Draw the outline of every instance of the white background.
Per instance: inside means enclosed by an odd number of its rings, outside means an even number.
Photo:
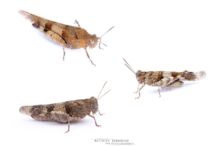
[[[220,4],[218,0],[186,0],[182,1],[172,0],[137,0],[129,1],[111,0],[107,1],[99,0],[75,0],[69,1],[23,0],[15,1],[1,1],[0,8],[1,28],[0,69],[0,124],[1,146],[67,146],[71,147],[88,145],[95,146],[105,146],[103,142],[95,142],[94,139],[100,138],[127,139],[136,146],[166,146],[170,147],[183,146],[210,146],[215,147],[220,146],[220,102],[219,85],[220,79],[219,65],[220,31]],[[66,24],[74,25],[74,20],[77,19],[82,27],[92,34],[102,35],[111,25],[116,27],[106,35],[102,41],[108,45],[103,51],[97,48],[88,51],[91,57],[97,66],[93,67],[87,58],[83,49],[75,50],[66,50],[66,59],[62,62],[62,48],[48,39],[40,32],[32,27],[30,22],[17,12],[21,9]],[[102,116],[96,115],[98,123],[102,125],[101,129],[96,127],[92,119],[87,117],[78,123],[71,124],[71,132],[64,134],[68,125],[51,122],[42,122],[36,121],[29,117],[19,113],[19,107],[23,105],[44,104],[84,98],[97,95],[105,81],[108,81],[105,90],[111,89],[111,92],[99,101],[100,111],[106,114]],[[158,96],[156,87],[147,86],[143,89],[141,99],[134,100],[137,83],[134,75],[124,65],[122,57],[126,58],[135,70],[169,70],[177,71],[190,70],[194,71],[203,70],[207,71],[207,77],[203,80],[188,85],[181,88],[168,91],[162,91],[162,98]]]

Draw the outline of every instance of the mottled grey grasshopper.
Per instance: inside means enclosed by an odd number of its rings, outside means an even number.
[[[42,105],[38,105],[24,106],[20,107],[19,111],[32,117],[33,119],[41,121],[53,121],[61,123],[68,123],[68,128],[66,132],[66,133],[69,132],[70,128],[70,123],[74,121],[77,121],[82,119],[88,115],[94,119],[95,125],[99,127],[100,125],[97,124],[94,114],[98,112],[101,115],[100,111],[98,109],[98,100],[108,93],[110,90],[101,95],[102,92],[106,83],[107,82],[105,82],[100,92],[99,93],[97,98],[93,97],[93,96],[87,99],[82,99],[69,101],[57,103]]]
[[[168,71],[144,71],[138,70],[136,73],[135,71],[124,58],[123,58],[126,67],[134,73],[139,84],[136,93],[138,93],[139,95],[135,98],[139,98],[140,97],[140,93],[141,89],[143,89],[145,85],[154,86],[158,87],[158,92],[160,97],[161,96],[160,92],[160,88],[173,88],[180,87],[185,83],[182,81],[193,81],[198,80],[204,78],[206,74],[204,71],[194,72],[186,71],[186,70],[182,72]]]

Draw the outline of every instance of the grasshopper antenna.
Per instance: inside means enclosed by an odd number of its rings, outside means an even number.
[[[131,71],[135,74],[136,74],[136,73],[129,63],[123,58],[124,62],[125,62],[125,66]]]
[[[104,96],[109,92],[110,92],[110,88],[108,91],[101,95],[101,93],[102,93],[104,88],[107,83],[107,80],[103,85],[98,95],[97,99],[100,99]]]
[[[99,48],[102,49],[101,46],[101,44],[105,46],[108,46],[106,44],[101,41],[101,38],[104,36],[115,27],[113,26],[107,30],[103,35],[102,34],[100,38],[99,36]]]
[[[102,35],[101,35],[100,39],[101,38],[114,28],[114,26],[113,26],[110,28]]]

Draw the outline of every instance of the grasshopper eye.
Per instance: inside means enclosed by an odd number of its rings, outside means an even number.
[[[143,73],[141,70],[140,71],[139,69],[136,73],[137,78],[138,77],[144,74]]]

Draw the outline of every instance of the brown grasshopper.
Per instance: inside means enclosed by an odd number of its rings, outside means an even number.
[[[136,73],[133,69],[125,59],[123,58],[126,67],[134,73],[139,84],[136,92],[134,93],[138,93],[138,97],[135,98],[139,98],[140,96],[140,92],[144,87],[145,85],[154,86],[158,87],[158,92],[160,97],[161,96],[160,92],[160,88],[173,88],[180,87],[185,83],[182,81],[193,81],[198,80],[204,78],[206,74],[204,71],[194,72],[186,71],[186,70],[182,72],[166,71],[144,71],[138,70]]]
[[[66,133],[70,131],[70,123],[74,121],[78,121],[82,119],[88,115],[89,116],[93,118],[96,126],[98,127],[101,125],[98,125],[94,115],[95,113],[99,112],[100,116],[101,114],[98,108],[98,100],[108,93],[110,90],[101,95],[102,92],[106,84],[106,82],[105,82],[100,92],[99,93],[97,98],[93,97],[93,96],[87,99],[82,99],[69,101],[57,103],[42,105],[38,105],[24,106],[20,107],[19,112],[23,113],[32,117],[33,119],[41,121],[53,121],[61,123],[66,123],[68,124],[68,128],[66,132]]]
[[[88,33],[85,29],[81,28],[77,20],[75,20],[75,23],[79,26],[72,26],[64,24],[49,20],[39,16],[30,13],[22,10],[18,11],[27,18],[31,20],[33,27],[34,27],[41,30],[42,31],[49,37],[54,41],[63,46],[63,61],[65,57],[65,48],[69,48],[74,49],[84,48],[87,56],[90,61],[93,65],[95,65],[91,59],[87,50],[87,48],[94,48],[98,45],[96,44],[99,43],[99,47],[101,50],[101,45],[102,43],[105,47],[106,46],[105,44],[101,42],[102,37],[114,27],[112,27],[105,32],[101,37],[98,37],[94,34],[92,35]]]

